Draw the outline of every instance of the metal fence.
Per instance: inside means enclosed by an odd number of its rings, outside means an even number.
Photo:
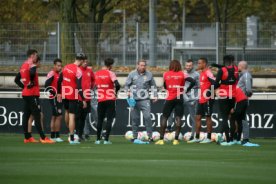
[[[44,63],[51,63],[54,58],[58,57],[62,57],[62,54],[74,54],[82,51],[89,55],[93,55],[98,65],[105,57],[111,57],[115,59],[117,65],[135,65],[137,58],[149,59],[149,50],[150,46],[149,39],[149,24],[134,23],[118,24],[70,24],[74,29],[69,33],[73,35],[72,44],[66,46],[68,52],[61,53],[62,41],[62,35],[69,30],[63,30],[64,26],[59,23],[43,24],[27,24],[23,23],[13,24],[0,24],[0,65],[19,65],[26,57],[26,52],[28,48],[34,48],[38,50]],[[201,24],[186,24],[184,34],[182,34],[182,25],[177,23],[172,23],[168,24],[156,24],[156,66],[166,66],[172,57],[177,59],[184,60],[190,58],[196,59],[201,56],[205,56],[212,62],[217,62],[217,53],[219,46],[217,40],[219,34],[225,34],[217,31],[217,23]],[[248,24],[228,24],[226,29],[227,36],[226,49],[227,53],[234,54],[238,60],[244,59],[255,65],[261,66],[265,65],[270,66],[276,66],[276,23],[269,23],[263,24],[259,23],[253,27]]]

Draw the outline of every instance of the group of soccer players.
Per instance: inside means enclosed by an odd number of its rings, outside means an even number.
[[[50,144],[63,141],[60,137],[60,131],[62,119],[62,110],[64,106],[65,112],[64,119],[69,130],[69,144],[78,144],[84,140],[83,134],[86,118],[91,109],[91,99],[96,97],[98,102],[97,107],[97,136],[95,144],[101,144],[103,124],[106,118],[105,132],[103,144],[112,144],[109,137],[114,119],[116,115],[116,103],[117,94],[121,87],[116,77],[115,73],[111,71],[114,60],[110,58],[105,59],[103,67],[94,74],[91,67],[88,66],[88,60],[85,54],[77,54],[73,63],[65,65],[62,69],[62,62],[59,58],[54,60],[54,67],[48,74],[45,83],[46,90],[50,93],[49,100],[52,109],[51,128],[51,138],[46,137],[43,130],[43,115],[39,101],[40,92],[37,68],[38,69],[40,65],[40,59],[36,50],[31,49],[27,51],[28,58],[22,65],[19,72],[15,78],[15,82],[22,90],[22,95],[24,102],[23,127],[25,139],[24,143],[35,143],[40,141],[41,143]],[[215,96],[217,96],[223,121],[220,127],[220,132],[225,134],[226,141],[223,141],[222,137],[218,137],[219,144],[224,146],[236,144],[242,144],[246,145],[249,141],[249,128],[248,124],[245,120],[248,103],[248,98],[252,96],[252,78],[248,70],[247,62],[241,61],[237,67],[231,54],[224,56],[224,65],[213,65],[219,69],[215,78],[213,74],[206,58],[200,58],[197,63],[198,73],[194,68],[192,59],[185,62],[185,70],[182,70],[181,63],[177,60],[172,60],[169,65],[169,70],[163,74],[164,85],[167,95],[163,109],[163,113],[161,121],[160,138],[155,144],[160,145],[164,144],[164,135],[167,129],[171,129],[172,114],[174,114],[176,128],[175,139],[172,145],[179,145],[178,137],[181,130],[181,120],[184,113],[184,107],[188,107],[192,122],[192,135],[188,143],[211,143],[212,123],[211,118]],[[157,87],[152,73],[146,69],[147,62],[144,60],[137,61],[137,68],[128,75],[124,88],[127,92],[127,99],[128,103],[131,108],[131,115],[133,135],[132,143],[136,144],[145,144],[153,142],[152,138],[151,104],[157,101]],[[145,142],[138,139],[138,127],[140,120],[140,111],[142,111],[145,124],[149,139],[149,141]],[[204,140],[200,140],[201,119],[206,116],[207,130],[207,136]],[[33,119],[37,130],[40,135],[40,140],[38,141],[32,137],[31,123]],[[244,133],[243,142],[241,142],[241,136],[242,132]],[[75,140],[75,132],[80,138]],[[230,120],[230,129],[227,121]],[[96,89],[97,93],[92,92]],[[239,70],[241,73],[239,77]]]

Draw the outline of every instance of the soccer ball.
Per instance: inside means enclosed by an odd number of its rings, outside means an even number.
[[[186,132],[183,137],[184,142],[185,141],[189,141],[189,140],[191,136],[191,132]]]
[[[76,134],[74,134],[74,139],[75,141],[79,141],[79,136]],[[68,142],[70,142],[70,134],[68,137]]]
[[[200,133],[200,138],[198,139],[203,140],[207,137],[207,133],[201,132]]]
[[[211,136],[212,143],[213,142],[217,141],[216,140],[217,134],[216,133],[212,133]]]
[[[169,132],[167,133],[165,133],[164,138],[164,139],[166,142],[171,141],[174,139],[173,134]]]
[[[152,137],[153,141],[157,141],[160,140],[160,133],[155,131],[155,132],[152,133]]]
[[[128,141],[129,140],[133,139],[133,132],[132,131],[128,131],[125,133],[125,137]]]
[[[224,137],[223,136],[221,133],[217,133],[215,139],[216,142],[218,142],[218,138],[220,137]],[[224,138],[223,139],[224,141]]]
[[[149,138],[146,131],[142,131],[144,132],[138,132],[138,139],[142,141],[145,141],[149,139]]]
[[[175,138],[175,131],[173,131],[172,133],[171,131],[172,140],[176,139]],[[179,133],[178,140],[181,140],[183,136],[182,133]]]

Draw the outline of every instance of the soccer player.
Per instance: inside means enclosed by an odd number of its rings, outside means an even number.
[[[229,128],[228,121],[231,113],[231,109],[234,108],[235,103],[236,87],[238,80],[238,68],[234,63],[234,56],[230,55],[225,55],[223,58],[224,66],[219,69],[216,78],[215,85],[215,89],[219,88],[218,89],[218,99],[220,112],[222,116],[222,118],[221,135],[225,134],[226,142],[222,142],[222,138],[220,136],[218,139],[218,143],[223,146],[226,146],[231,145],[230,141],[233,141],[233,136],[232,134],[230,138],[229,132]],[[229,120],[232,121],[234,120]]]
[[[195,117],[196,115],[196,110],[198,102],[198,98],[199,82],[199,78],[200,74],[194,69],[194,64],[192,59],[190,59],[186,61],[185,66],[185,72],[187,75],[195,80],[195,84],[191,91],[189,92],[184,93],[184,107],[187,107],[190,115],[190,120],[192,127],[191,131],[191,135],[190,140],[194,139],[194,137],[196,129]],[[188,88],[188,84],[190,83],[185,83],[185,88]]]
[[[190,120],[192,127],[190,140],[192,140],[194,137],[196,126],[195,121],[196,109],[198,102],[198,98],[199,80],[199,74],[194,68],[193,60],[192,59],[188,59],[185,63],[185,69],[184,71],[187,75],[195,80],[195,84],[191,91],[184,93],[184,108],[188,108],[188,112],[190,115]],[[168,126],[166,130],[167,132],[171,132],[171,126],[173,122],[172,113],[171,115],[168,119]],[[189,82],[186,82],[185,84],[185,88],[186,90],[189,86],[190,85]]]
[[[200,95],[199,97],[195,121],[196,119],[196,137],[188,142],[189,143],[211,143],[212,123],[211,116],[213,111],[214,93],[212,89],[213,83],[214,85],[215,80],[214,76],[208,66],[208,62],[207,58],[200,58],[198,61],[198,69],[201,70],[200,77],[199,76],[200,88]],[[201,141],[200,139],[201,121],[204,116],[206,117],[207,131],[207,138]]]
[[[105,140],[104,139],[104,144],[113,144],[111,143],[113,142],[109,141],[109,136],[111,131],[112,125],[112,123],[115,117],[116,113],[115,103],[116,99],[116,95],[120,88],[120,85],[114,72],[111,71],[114,61],[112,58],[108,58],[104,60],[104,65],[101,70],[97,71],[95,74],[95,84],[97,88],[98,96],[98,109],[97,107],[98,114],[97,135],[97,139],[94,144],[101,144],[101,136],[103,124],[105,117],[107,118]]]
[[[69,127],[70,135],[70,139],[69,143],[72,145],[76,144],[80,144],[80,142],[79,141],[74,139],[75,123],[75,119],[78,114],[79,108],[79,94],[82,100],[82,104],[83,108],[86,108],[87,106],[82,90],[82,72],[80,68],[79,67],[83,62],[84,58],[85,60],[85,55],[81,53],[78,53],[75,58],[75,59],[74,63],[64,66],[63,70],[60,75],[58,82],[58,94],[57,98],[59,103],[63,102],[62,101],[62,97],[64,99],[65,117],[65,121],[68,127]]]
[[[241,144],[244,146],[258,146],[260,145],[249,142],[249,125],[247,121],[246,120],[246,113],[249,103],[249,99],[252,95],[253,94],[252,89],[252,77],[248,70],[248,65],[246,61],[240,61],[238,65],[238,70],[239,68],[240,75],[236,90],[236,95],[235,102],[236,100],[235,106],[232,110],[232,115],[236,121],[237,125],[237,131],[234,135],[234,140],[231,144]],[[235,128],[235,124],[231,124],[231,131],[235,133],[236,126]],[[241,143],[241,135],[243,131],[243,140]]]
[[[164,107],[163,108],[163,113],[161,123],[160,138],[161,139],[154,144],[160,145],[164,145],[164,136],[168,118],[174,109],[175,111],[175,119],[176,123],[175,140],[173,141],[173,145],[178,145],[179,143],[179,139],[178,141],[180,131],[181,129],[181,119],[183,115],[184,111],[184,104],[183,100],[185,82],[188,81],[190,82],[190,86],[187,88],[187,92],[189,92],[195,84],[195,82],[192,78],[187,76],[182,70],[181,63],[177,60],[172,60],[170,63],[169,67],[169,71],[164,73],[163,77],[164,81],[164,88],[167,89],[167,96]]]
[[[53,62],[54,65],[52,70],[47,74],[47,78],[45,82],[45,87],[50,93],[49,100],[52,110],[51,125],[50,123],[51,131],[51,139],[56,142],[63,142],[63,141],[60,137],[60,133],[62,117],[62,108],[63,104],[57,100],[57,88],[59,77],[62,67],[62,60],[57,58]]]
[[[22,123],[24,132],[25,140],[24,138],[24,143],[37,143],[38,141],[33,138],[31,133],[28,129],[28,122],[31,115],[33,116],[35,123],[36,128],[38,132],[40,135],[40,142],[44,144],[51,144],[55,142],[46,137],[42,129],[41,122],[41,113],[39,99],[40,93],[38,77],[37,68],[38,57],[38,53],[36,50],[30,49],[27,51],[27,55],[28,59],[21,65],[20,71],[17,75],[15,79],[15,83],[20,87],[22,88],[22,95],[24,102],[24,108],[23,121]]]
[[[86,56],[85,55],[84,61],[80,67],[80,68],[82,72],[82,88],[87,106],[86,108],[83,108],[81,105],[79,111],[77,118],[77,133],[81,141],[84,141],[83,134],[84,130],[85,122],[87,115],[91,110],[91,102],[90,104],[91,98],[91,89],[95,88],[94,87],[95,81],[95,77],[91,67],[88,67],[88,61]],[[79,97],[80,101],[82,100],[81,97]]]
[[[90,102],[91,108],[90,115],[92,116],[87,116],[85,123],[84,130],[85,140],[89,140],[90,139],[89,135],[90,135],[91,128],[90,121],[93,119],[95,123],[96,126],[98,123],[98,117],[97,108],[98,104],[96,90],[95,84],[94,87],[92,90],[92,95],[91,99],[92,98]]]
[[[146,127],[146,129],[150,142],[152,142],[152,123],[150,111],[151,112],[150,90],[154,91],[153,92],[154,97],[153,102],[157,102],[157,92],[155,80],[154,81],[153,75],[150,71],[146,70],[146,61],[144,60],[139,60],[137,64],[137,69],[131,72],[128,76],[125,84],[125,88],[128,93],[128,96],[132,98],[136,101],[135,105],[132,109],[131,111],[132,125],[133,137],[132,142],[135,144],[144,144],[144,142],[137,139],[138,135],[138,128],[140,121],[140,111],[142,111],[144,120]]]
[[[32,132],[32,126],[34,119],[32,115],[31,115],[28,121],[28,131],[31,132]],[[39,111],[40,109],[41,119],[41,125],[43,132],[44,130],[44,115],[42,111],[42,106],[40,106],[40,107]],[[38,55],[37,59],[37,63],[36,61],[35,64],[37,69],[40,68],[41,64],[41,62],[40,64],[41,59]]]

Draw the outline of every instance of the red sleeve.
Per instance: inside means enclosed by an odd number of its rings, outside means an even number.
[[[78,79],[80,79],[82,76],[82,72],[80,68],[78,67],[77,66],[76,77]]]
[[[93,71],[91,69],[91,88],[93,89],[95,85],[95,76]]]
[[[113,82],[117,80],[117,78],[114,72],[110,71],[109,70],[110,76],[110,77],[112,81]]]

